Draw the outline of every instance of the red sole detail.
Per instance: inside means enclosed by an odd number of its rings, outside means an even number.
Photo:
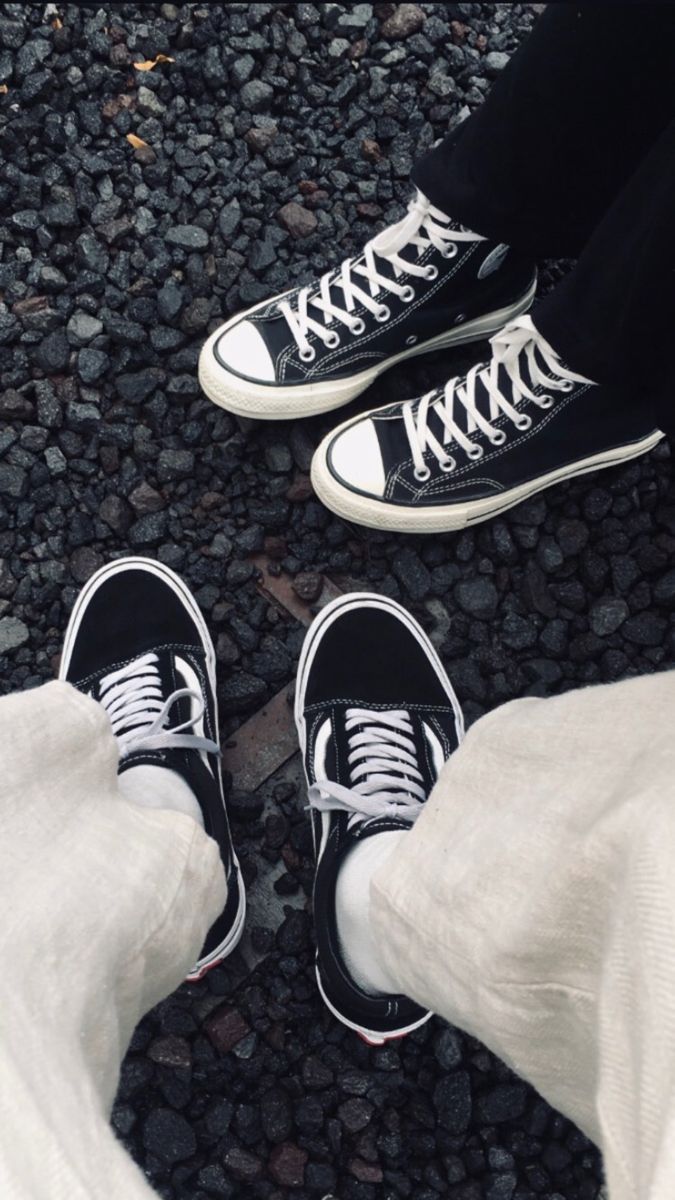
[[[357,1036],[367,1045],[374,1048],[380,1048],[388,1043],[401,1040],[407,1036],[405,1033],[391,1036],[384,1036],[381,1041],[373,1042],[362,1033],[357,1031]]]
[[[204,978],[211,970],[220,965],[225,961],[224,957],[204,966],[197,974],[191,974],[186,977],[186,982],[197,982]]]

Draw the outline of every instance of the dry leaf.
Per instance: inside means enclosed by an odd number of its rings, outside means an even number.
[[[63,24],[59,17],[55,17],[52,23],[52,28],[56,30],[63,28]]]
[[[133,133],[126,134],[126,139],[131,145],[135,149],[137,149],[148,146],[148,143],[143,140]]]
[[[8,92],[8,86],[5,84],[1,84],[0,87],[0,94],[7,94]]]
[[[146,60],[133,63],[134,68],[140,71],[152,71],[157,64],[166,63],[171,63],[175,62],[175,59],[161,53],[156,56],[154,60]]]

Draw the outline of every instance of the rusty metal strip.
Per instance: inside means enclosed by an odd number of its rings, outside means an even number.
[[[251,792],[256,790],[282,765],[298,750],[297,734],[290,701],[288,684],[265,705],[242,725],[224,747],[224,767],[233,776],[233,786],[238,790]]]
[[[273,561],[262,553],[251,558],[260,575],[258,588],[270,601],[306,626],[310,625],[316,611],[341,594],[342,590],[328,577],[324,576],[322,589],[317,599],[310,604],[299,597],[293,589],[291,577],[285,572],[277,573],[276,565],[272,574],[269,569]]]

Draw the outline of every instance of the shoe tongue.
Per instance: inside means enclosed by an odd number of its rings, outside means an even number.
[[[424,253],[424,249],[413,244],[410,240],[406,241],[398,248],[400,239],[393,232],[397,227],[393,226],[386,229],[370,241],[375,253],[377,271],[379,275],[388,280],[397,280],[401,278],[396,272],[390,258],[384,256],[390,251],[406,262],[417,263]],[[344,303],[344,293],[340,281],[340,268],[336,268],[329,290],[332,301],[338,306],[342,307]],[[370,295],[370,285],[367,279],[355,271],[353,278],[356,285]],[[362,254],[351,260],[351,269],[364,264],[366,258]],[[447,220],[448,230],[461,229],[459,223],[453,223]],[[312,294],[314,299],[318,291]]]

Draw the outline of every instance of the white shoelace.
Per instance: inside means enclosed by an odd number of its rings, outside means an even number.
[[[205,703],[202,695],[188,688],[178,689],[163,701],[161,679],[157,665],[158,657],[153,653],[146,653],[123,667],[108,674],[101,679],[99,700],[108,713],[119,748],[121,759],[140,750],[187,749],[219,754],[219,749],[216,743],[204,737],[183,732],[195,725],[204,713]],[[180,699],[187,696],[197,700],[199,709],[191,719],[167,730],[166,725],[171,708]]]
[[[486,240],[469,230],[449,228],[446,215],[435,207],[418,191],[416,197],[409,203],[407,216],[396,224],[387,228],[365,245],[361,261],[346,258],[341,267],[324,275],[319,282],[302,289],[293,301],[280,301],[279,307],[286,320],[304,361],[312,361],[316,353],[307,338],[310,331],[329,348],[335,348],[340,342],[340,334],[332,326],[336,320],[342,323],[352,335],[364,333],[365,322],[353,313],[356,305],[361,304],[381,323],[387,321],[392,313],[378,298],[383,291],[397,296],[408,304],[415,298],[415,290],[410,283],[404,284],[398,282],[403,274],[430,281],[438,276],[438,267],[431,263],[421,264],[400,257],[400,252],[410,245],[416,247],[418,260],[432,246],[445,258],[452,258],[458,253],[458,243]],[[392,264],[395,279],[380,274],[376,260],[378,256]],[[334,303],[330,293],[334,286],[341,287],[345,306]]]
[[[349,826],[368,817],[396,816],[412,824],[422,809],[426,796],[423,776],[419,770],[411,721],[407,710],[379,712],[358,708],[351,708],[346,710],[346,730],[349,735],[351,787],[328,780],[319,780],[308,789],[309,805],[319,811],[345,811],[351,814]]]
[[[456,459],[445,449],[453,441],[464,450],[470,459],[477,460],[483,456],[485,448],[471,436],[483,433],[493,446],[504,445],[508,434],[492,424],[503,414],[522,432],[532,426],[532,418],[517,406],[524,400],[534,403],[540,410],[552,407],[555,398],[550,392],[570,392],[576,383],[590,384],[594,382],[564,367],[552,346],[538,333],[529,315],[515,319],[491,339],[493,354],[490,363],[475,365],[464,378],[453,378],[445,386],[443,394],[433,391],[423,396],[415,413],[415,400],[403,404],[402,413],[414,464],[415,478],[421,482],[429,479],[431,472],[423,457],[427,448],[436,458],[442,471],[450,473],[456,468]],[[489,417],[482,415],[477,408],[476,386],[479,380],[489,395]],[[443,425],[442,444],[429,428],[430,409],[435,412]],[[500,367],[506,371],[511,385],[511,400],[507,397],[497,384]],[[466,431],[462,429],[455,419],[455,406],[466,411]],[[524,382],[521,372],[523,351],[526,358],[531,387]],[[537,353],[551,373],[547,375],[537,360]],[[538,394],[532,389],[539,386],[550,390],[544,394]]]

